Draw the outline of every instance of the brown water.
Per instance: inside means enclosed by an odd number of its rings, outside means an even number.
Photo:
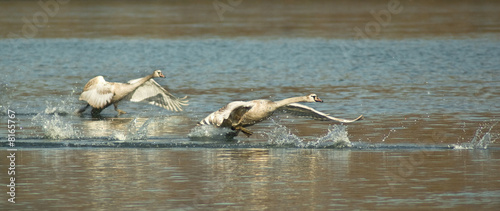
[[[409,151],[391,150],[346,150],[316,149],[202,149],[93,149],[46,149],[40,150],[24,149],[17,155],[22,161],[19,167],[18,205],[25,209],[51,210],[58,209],[146,209],[150,210],[173,209],[244,209],[248,210],[277,209],[295,210],[354,209],[368,210],[377,209],[473,209],[494,210],[499,207],[499,154],[486,151],[426,150]],[[4,204],[10,207],[21,207]]]
[[[366,34],[371,38],[389,38],[442,37],[474,37],[486,34],[497,35],[500,31],[500,14],[498,10],[500,2],[489,0],[474,1],[470,0],[452,1],[395,1],[385,0],[363,1],[302,1],[292,0],[270,1],[259,0],[255,1],[237,0],[231,2],[242,2],[232,7],[227,0],[217,1],[205,0],[193,2],[179,1],[74,1],[59,5],[58,10],[51,6],[45,10],[36,3],[21,1],[0,1],[0,25],[2,29],[1,37],[9,37],[9,32],[28,38],[79,38],[126,37],[171,38],[202,37],[208,38],[216,36],[225,37],[241,36],[246,37],[313,37],[336,38],[353,38],[357,36],[354,27],[365,31],[374,30],[372,34]],[[24,25],[34,24],[34,16],[40,27],[32,31],[28,26],[23,34]],[[227,10],[216,11],[213,2],[230,6]],[[391,14],[389,19],[382,15],[378,15],[382,21],[378,21],[373,14],[384,14],[385,10]],[[376,27],[369,22],[378,22],[383,24],[375,34]],[[36,14],[44,11],[49,11],[48,15]],[[367,25],[370,30],[364,30]]]
[[[211,1],[184,2],[86,1],[69,1],[51,15],[34,1],[0,1],[0,36],[26,39],[0,39],[0,136],[3,144],[0,153],[0,182],[9,185],[9,153],[15,153],[16,204],[8,203],[8,193],[0,197],[1,208],[21,210],[138,210],[193,209],[252,210],[370,210],[374,209],[415,210],[445,209],[456,210],[498,210],[500,206],[500,147],[499,143],[500,83],[499,1],[400,1],[401,12],[392,14],[387,24],[376,26],[377,20],[370,12],[380,13],[388,9],[388,1],[242,1],[219,16]],[[317,93],[325,102],[306,104],[337,117],[350,118],[363,114],[367,119],[346,126],[282,115],[249,128],[256,133],[251,137],[239,136],[232,140],[216,138],[223,131],[195,126],[198,121],[230,101],[260,99],[276,100],[310,93]],[[122,82],[148,74],[153,69],[162,69],[168,78],[156,80],[178,96],[188,95],[191,103],[183,112],[175,113],[144,104],[122,103],[119,107],[129,113],[118,117],[112,108],[104,110],[102,119],[74,115],[73,111],[83,105],[77,98],[87,80],[99,74],[111,81]],[[8,147],[8,127],[16,124],[15,147]],[[372,40],[358,40],[357,28]],[[29,27],[38,16],[39,26]],[[14,118],[9,118],[9,109],[17,113]]]

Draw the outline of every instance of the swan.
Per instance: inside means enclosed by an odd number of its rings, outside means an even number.
[[[79,114],[83,113],[90,105],[92,108],[91,115],[96,116],[103,110],[112,104],[118,113],[118,115],[127,113],[117,108],[117,104],[123,100],[128,100],[134,102],[146,102],[153,105],[159,106],[172,111],[182,111],[182,106],[186,106],[188,101],[186,96],[183,98],[178,98],[171,94],[157,83],[153,78],[165,78],[165,77],[160,70],[155,70],[152,74],[142,78],[131,80],[127,83],[107,82],[103,76],[97,76],[88,81],[84,88],[79,100],[86,101],[88,104],[76,112]]]
[[[250,101],[235,101],[228,104],[217,111],[212,113],[198,123],[198,125],[213,125],[217,127],[221,127],[230,128],[238,133],[240,131],[248,136],[252,135],[252,132],[245,128],[260,122],[270,117],[275,111],[281,111],[299,116],[307,116],[319,120],[327,120],[345,123],[349,123],[364,119],[363,115],[361,115],[355,119],[349,120],[332,117],[327,114],[323,113],[312,108],[298,103],[299,102],[324,102],[315,94],[310,94],[306,96],[294,97],[274,102],[269,100],[262,99]]]

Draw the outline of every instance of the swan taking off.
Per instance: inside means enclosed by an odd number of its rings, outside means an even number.
[[[87,102],[88,104],[84,107],[78,110],[77,113],[83,113],[90,105],[92,108],[92,115],[96,116],[103,110],[112,104],[118,113],[118,115],[127,113],[117,108],[117,104],[122,100],[128,100],[134,102],[146,102],[153,105],[159,106],[172,111],[182,111],[182,106],[186,106],[188,101],[186,96],[182,98],[175,97],[157,83],[153,78],[165,78],[165,77],[160,70],[155,70],[152,74],[145,77],[128,81],[128,83],[124,83],[108,82],[104,80],[103,76],[97,76],[90,80],[85,86],[79,99]]]
[[[363,119],[363,115],[361,115],[355,119],[349,120],[332,117],[326,114],[304,105],[298,104],[298,102],[324,102],[315,94],[311,94],[306,96],[289,98],[275,102],[263,99],[250,101],[235,101],[228,104],[217,111],[212,113],[197,124],[200,125],[213,125],[217,127],[223,127],[230,128],[236,132],[236,134],[240,131],[249,136],[253,133],[244,127],[253,125],[262,121],[268,118],[276,111],[282,111],[299,116],[307,116],[319,120],[327,120],[345,123],[351,123]]]

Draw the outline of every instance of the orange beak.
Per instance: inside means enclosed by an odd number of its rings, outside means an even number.
[[[319,98],[319,97],[315,97],[315,101],[318,102],[322,102],[324,101]]]

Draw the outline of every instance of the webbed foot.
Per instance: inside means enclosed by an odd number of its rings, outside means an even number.
[[[114,108],[116,112],[117,111],[118,112],[118,116],[122,114],[126,114],[126,112],[119,109],[118,110],[117,104],[114,104]]]
[[[254,133],[249,130],[241,126],[237,126],[233,128],[235,129],[234,130],[240,131],[244,133],[247,137],[249,137]]]
[[[118,115],[125,114],[126,114],[126,112],[122,110],[118,109],[115,110],[118,112]]]

